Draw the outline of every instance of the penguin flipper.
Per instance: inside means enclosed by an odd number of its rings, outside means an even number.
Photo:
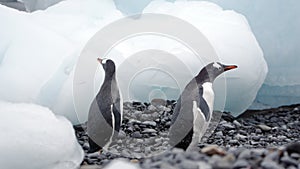
[[[115,131],[118,132],[119,132],[121,125],[121,121],[122,117],[121,112],[120,99],[117,99],[116,102],[113,103],[113,112],[115,119]]]
[[[206,121],[209,121],[211,115],[210,114],[209,106],[208,105],[206,101],[204,100],[203,95],[203,89],[201,86],[199,89],[199,102],[197,102],[197,107],[200,108],[201,112],[201,114],[202,112],[204,116]]]
[[[181,106],[181,95],[177,101],[176,105],[173,111],[172,120],[171,118],[171,123],[174,124],[179,114]]]

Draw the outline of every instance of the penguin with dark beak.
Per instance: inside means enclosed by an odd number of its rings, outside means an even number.
[[[98,60],[102,66],[105,72],[105,76],[104,81],[99,91],[91,104],[88,117],[87,128],[88,135],[90,148],[89,147],[88,153],[91,153],[102,150],[102,148],[107,148],[110,144],[113,138],[117,136],[120,129],[121,124],[122,120],[122,112],[123,110],[122,105],[122,101],[116,79],[116,69],[115,64],[112,60],[108,59],[102,59],[98,58]]]
[[[197,76],[196,76],[188,83],[178,99],[173,113],[172,122],[169,133],[169,142],[172,147],[180,148],[186,150],[192,150],[196,148],[202,137],[207,129],[212,117],[214,101],[214,92],[212,86],[215,79],[221,74],[226,71],[237,68],[237,65],[224,65],[218,62],[214,62],[209,64],[202,69]]]

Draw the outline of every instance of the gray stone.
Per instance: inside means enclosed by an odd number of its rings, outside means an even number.
[[[139,131],[135,131],[137,132],[132,133],[132,137],[135,138],[142,138],[142,136],[140,132]]]
[[[131,155],[131,153],[127,150],[125,149],[121,151],[121,155],[124,157],[130,157]]]
[[[176,169],[176,167],[171,165],[171,164],[166,163],[162,163],[160,166],[160,168],[165,169]]]
[[[268,160],[264,160],[261,164],[262,169],[284,169],[284,168],[275,162],[273,161]]]
[[[221,131],[219,131],[214,134],[217,136],[223,136],[223,132]]]
[[[199,168],[200,169],[212,169],[212,166],[211,166],[205,162],[201,161],[197,162],[197,164]]]
[[[233,125],[229,123],[222,124],[222,126],[227,130],[231,130],[235,129],[235,125],[234,127]]]
[[[196,162],[189,160],[184,160],[179,164],[180,168],[185,169],[198,169],[198,164]]]
[[[239,143],[239,141],[237,140],[231,140],[230,139],[229,144],[238,145]]]
[[[148,110],[152,111],[156,111],[157,109],[155,106],[151,105],[149,105],[148,108]]]
[[[154,133],[158,132],[154,129],[151,129],[147,128],[141,132],[144,134],[147,133]]]
[[[152,121],[145,121],[141,123],[145,125],[147,126],[157,127],[155,126],[157,126],[156,122]]]
[[[251,157],[251,151],[248,149],[243,150],[240,154],[239,153],[238,159],[250,159]]]
[[[271,131],[272,129],[272,128],[264,124],[261,124],[256,126],[258,127],[263,131]]]
[[[245,160],[237,160],[233,165],[233,169],[237,169],[248,168],[250,166],[248,162]]]
[[[240,123],[236,120],[234,120],[233,123],[235,126],[240,127],[242,126],[241,123]]]
[[[300,162],[288,156],[285,156],[280,159],[281,162],[287,164],[285,165],[290,165],[297,166],[299,163]]]

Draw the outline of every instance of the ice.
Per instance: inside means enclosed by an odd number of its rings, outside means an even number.
[[[283,105],[295,104],[300,103],[300,91],[299,93],[300,79],[299,77],[300,71],[299,67],[300,63],[299,55],[300,55],[299,45],[300,41],[298,37],[300,36],[300,19],[293,19],[299,17],[300,5],[300,1],[288,1],[282,6],[282,1],[278,0],[271,1],[249,0],[239,1],[238,3],[234,0],[209,0],[216,3],[227,9],[233,9],[245,15],[249,21],[254,33],[256,36],[264,52],[264,55],[269,67],[269,72],[263,86],[259,92],[254,105],[250,108],[260,108],[277,107]],[[256,106],[257,104],[261,104],[261,106]]]
[[[120,160],[115,160],[113,161],[103,169],[120,169],[118,168],[127,169],[137,169],[141,168],[139,167],[135,164],[127,162],[128,161]]]
[[[18,1],[23,3],[26,9],[26,11],[30,12],[38,10],[43,10],[63,0],[18,0]]]
[[[225,110],[232,112],[234,115],[238,115],[250,106],[255,98],[258,91],[264,81],[268,70],[267,65],[263,57],[263,53],[252,32],[245,17],[233,11],[225,11],[215,4],[206,2],[186,1],[177,1],[173,3],[164,1],[153,1],[142,11],[146,13],[152,12],[172,15],[188,21],[198,28],[208,39],[215,49],[222,63],[236,64],[240,67],[234,71],[226,73],[227,86],[226,91],[227,93]],[[199,64],[198,67],[194,67],[193,63],[187,63],[189,67],[193,69],[195,75],[203,65]],[[220,108],[218,103],[221,100],[217,97],[215,103],[216,109]],[[219,86],[221,82],[217,79],[215,86]],[[185,58],[183,53],[181,58]],[[218,95],[218,88],[216,88],[217,93]]]
[[[71,123],[64,117],[56,116],[47,108],[37,105],[20,103],[18,104],[0,101],[0,150],[1,148],[0,157],[0,162],[1,168],[5,168],[10,169],[14,168],[31,169],[75,169],[79,166],[83,159],[84,153],[75,136],[75,132]]]
[[[0,18],[6,18],[2,20],[0,36],[0,99],[13,102],[35,103],[48,107],[56,114],[65,116],[74,124],[86,121],[88,108],[93,96],[87,94],[81,97],[85,99],[80,105],[85,111],[77,114],[74,107],[73,92],[73,81],[74,69],[79,55],[84,46],[93,35],[104,26],[124,16],[111,0],[66,0],[44,10],[27,13],[0,6]],[[209,40],[220,57],[221,62],[229,64],[237,64],[240,69],[226,73],[227,85],[227,99],[225,110],[232,112],[236,115],[247,109],[254,99],[257,91],[261,85],[267,72],[267,67],[261,50],[245,18],[241,15],[232,11],[225,11],[217,5],[206,2],[191,2],[179,1],[175,3],[171,3],[164,1],[154,1],[143,11],[169,14],[184,19],[198,28]],[[138,99],[142,101],[148,101],[157,96],[170,99],[177,99],[181,88],[191,79],[191,71],[194,76],[206,63],[202,62],[195,63],[192,56],[181,44],[167,39],[158,39],[151,37],[143,37],[139,39],[130,39],[126,42],[117,46],[110,55],[119,59],[115,60],[120,70],[125,70],[118,73],[119,77],[131,68],[120,68],[124,60],[136,52],[142,52],[141,49],[160,49],[178,56],[180,62],[153,57],[152,60],[162,62],[157,65],[175,71],[180,69],[172,69],[172,65],[175,66],[181,62],[185,64],[187,72],[179,73],[179,85],[174,85],[172,77],[161,80],[167,74],[158,74],[148,85],[144,83],[153,72],[138,76],[133,81],[133,86],[129,91],[130,95],[123,100]],[[215,84],[216,92],[220,93],[222,78]],[[97,84],[101,84],[101,74],[97,74]],[[122,93],[126,96],[127,88],[121,88]],[[217,107],[218,109],[218,100],[216,100]],[[149,88],[144,90],[145,86]]]
[[[122,16],[121,12],[117,11],[113,3],[108,0],[104,1],[93,0],[79,1],[74,0],[72,1],[65,1],[47,9],[46,11],[38,11],[31,13],[20,12],[1,5],[0,8],[0,17],[5,18],[2,22],[0,37],[0,78],[1,80],[0,99],[15,102],[33,102],[51,108],[57,114],[65,116],[75,124],[79,123],[78,116],[82,119],[86,119],[87,114],[77,115],[74,108],[72,89],[73,70],[80,52],[88,40],[102,27],[116,19]]]
[[[269,72],[264,83],[264,87],[258,92],[258,96],[255,102],[257,102],[250,108],[262,108],[275,107],[287,104],[295,104],[300,102],[300,95],[299,90],[300,80],[299,76],[300,72],[299,66],[300,62],[299,56],[300,52],[298,45],[300,42],[298,37],[300,36],[300,20],[293,18],[298,18],[300,9],[300,1],[291,1],[285,2],[283,6],[281,0],[267,0],[263,1],[259,0],[245,0],[241,1],[231,0],[207,0],[214,3],[215,3],[228,10],[233,10],[242,14],[247,18],[252,29],[260,45],[264,52],[264,56],[268,64]],[[131,0],[137,2],[136,5],[128,5],[125,1],[115,0],[117,4],[117,7],[125,13],[133,14],[140,11],[141,12],[151,0]],[[289,97],[288,93],[294,93]],[[260,104],[262,105],[258,107],[254,105]],[[176,0],[169,0],[173,2]],[[279,88],[281,90],[275,90]]]

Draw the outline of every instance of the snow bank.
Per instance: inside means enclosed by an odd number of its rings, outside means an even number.
[[[17,168],[28,169],[74,169],[78,167],[83,159],[83,151],[78,143],[71,123],[66,119],[64,117],[56,116],[48,109],[34,104],[16,104],[0,101],[0,150],[1,148],[0,157],[0,165],[2,168],[11,169]]]

